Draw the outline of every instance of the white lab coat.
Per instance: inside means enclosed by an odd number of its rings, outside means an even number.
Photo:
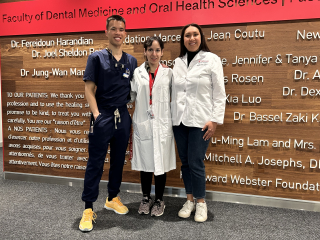
[[[171,87],[173,74],[171,68],[164,68],[160,65],[155,79],[152,91],[152,110],[154,115],[154,119],[150,118],[147,113],[150,104],[149,75],[145,67],[145,62],[140,67],[136,68],[131,84],[131,100],[135,102],[135,110],[133,116],[133,156],[131,164],[133,170],[149,172],[154,172],[155,175],[160,175],[171,170],[176,168],[176,159],[170,107],[170,101]]]
[[[172,85],[172,95],[171,108],[173,125],[178,127],[182,121],[185,126],[203,128],[208,121],[216,122],[218,124],[223,124],[225,110],[226,98],[224,80],[223,70],[220,58],[216,55],[210,52],[200,51],[187,66],[187,54],[181,58],[179,57],[175,59],[175,64],[173,70],[174,78]]]

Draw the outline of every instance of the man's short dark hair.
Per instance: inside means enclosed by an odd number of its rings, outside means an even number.
[[[124,26],[126,22],[125,20],[122,16],[118,15],[113,15],[109,17],[108,16],[106,23],[106,29],[108,30],[110,22],[113,20],[118,21],[122,21],[124,24]]]

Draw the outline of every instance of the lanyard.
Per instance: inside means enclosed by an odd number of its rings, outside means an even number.
[[[156,76],[159,66],[158,66],[154,73],[154,77],[153,79],[150,70],[149,73],[149,81],[150,97],[150,105],[152,105],[152,90]]]

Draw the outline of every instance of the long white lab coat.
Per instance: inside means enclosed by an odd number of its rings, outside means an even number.
[[[131,83],[131,100],[135,102],[135,110],[133,116],[133,128],[134,132],[133,137],[133,156],[131,164],[133,170],[149,172],[154,172],[155,175],[160,175],[171,170],[176,168],[176,159],[170,107],[170,94],[173,74],[171,68],[164,68],[160,65],[155,79],[152,91],[152,111],[154,115],[153,119],[149,118],[147,111],[150,107],[149,75],[145,67],[145,62],[139,67],[135,69],[133,79]]]
[[[225,111],[226,99],[223,70],[220,58],[216,55],[210,52],[200,51],[187,66],[187,54],[181,58],[179,57],[175,60],[175,64],[173,69],[174,79],[172,85],[172,97],[171,106],[173,125],[178,126],[182,122],[185,126],[203,128],[208,121],[216,122],[218,124],[223,124]]]

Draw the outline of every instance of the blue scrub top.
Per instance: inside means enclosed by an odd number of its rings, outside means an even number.
[[[88,58],[86,67],[83,78],[84,81],[91,81],[95,83],[97,87],[97,90],[95,95],[97,103],[99,109],[106,109],[112,107],[120,107],[128,103],[130,99],[130,82],[133,76],[133,72],[137,66],[137,60],[132,56],[128,54],[123,52],[122,56],[116,68],[115,63],[118,63],[107,50],[103,48],[103,50],[92,53]],[[121,69],[121,64],[123,64],[125,68]]]

